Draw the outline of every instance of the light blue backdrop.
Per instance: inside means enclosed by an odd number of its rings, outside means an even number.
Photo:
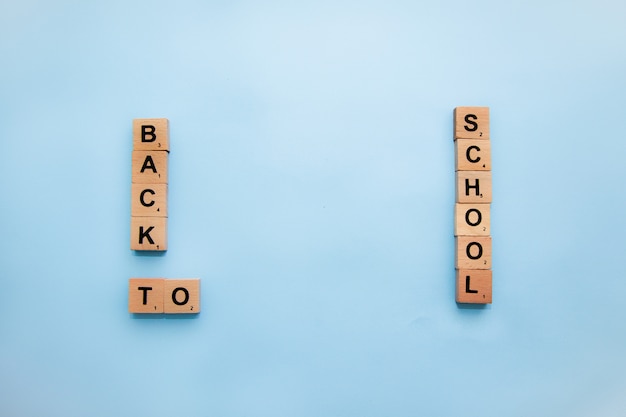
[[[0,416],[358,416],[566,416],[623,417],[626,406],[625,214],[626,6],[622,1],[503,2],[319,1],[311,2],[191,1],[165,2],[4,0],[0,5]],[[453,107],[465,105],[490,106],[493,167],[493,306],[463,309],[454,303],[453,216],[454,192]],[[131,121],[142,117],[168,117],[171,125],[169,251],[163,256],[142,256],[129,251]],[[127,314],[127,280],[131,277],[202,278],[202,310],[198,317],[140,318]]]

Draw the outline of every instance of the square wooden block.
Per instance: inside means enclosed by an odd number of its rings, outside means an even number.
[[[165,281],[164,298],[164,312],[167,314],[195,314],[200,312],[200,279],[169,279]]]
[[[490,139],[489,124],[489,107],[456,107],[454,113],[454,139]]]
[[[156,278],[131,278],[129,281],[128,305],[129,313],[144,313],[155,314],[164,312],[164,279]]]
[[[167,202],[168,184],[131,184],[131,215],[138,217],[168,217]]]
[[[490,236],[458,236],[454,239],[456,240],[455,269],[491,269],[492,263],[492,240]]]
[[[168,183],[168,152],[164,151],[132,151],[132,183],[152,184],[155,183],[164,184]]]
[[[151,119],[133,119],[133,150],[148,150],[169,151],[169,121],[165,118],[155,118]]]
[[[490,236],[490,204],[457,204],[455,206],[455,215],[454,232],[455,236]]]
[[[456,171],[491,171],[491,157],[490,140],[462,139],[458,139],[455,143],[455,155]]]
[[[482,304],[492,304],[492,270],[469,270],[461,269],[457,270],[456,279],[456,303]]]
[[[131,250],[142,251],[167,251],[167,217],[131,217],[131,227],[130,242]]]
[[[492,203],[492,175],[490,171],[456,171],[456,203]]]

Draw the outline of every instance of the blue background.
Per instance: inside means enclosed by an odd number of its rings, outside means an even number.
[[[625,253],[626,209],[623,132],[626,91],[626,6],[621,1],[458,1],[434,2],[378,1],[255,2],[249,1],[107,2],[7,0],[0,3],[0,287],[0,416],[535,416],[623,416],[626,409]],[[490,106],[493,168],[493,306],[467,309],[454,303],[454,159],[451,115],[455,106]],[[147,256],[129,251],[132,118],[165,117],[171,121],[169,251],[163,256]],[[135,317],[127,312],[127,280],[131,277],[202,278],[202,313],[196,317]]]

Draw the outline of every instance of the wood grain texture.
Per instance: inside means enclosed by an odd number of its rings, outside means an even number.
[[[128,305],[129,313],[141,313],[156,314],[164,312],[163,293],[164,295],[164,279],[158,278],[129,278],[128,297]]]
[[[149,118],[145,119],[133,119],[133,150],[142,150],[146,151],[150,150],[165,151],[170,151],[169,134],[169,121],[165,118]]]
[[[168,215],[167,202],[168,184],[131,184],[131,216],[136,217],[167,217]]]
[[[491,142],[488,140],[464,139],[459,139],[455,141],[455,169],[458,171],[491,171]]]
[[[492,199],[492,174],[488,171],[456,171],[456,203],[491,203]]]
[[[132,217],[131,219],[131,227],[130,242],[131,250],[142,251],[167,251],[167,217]]]
[[[491,269],[492,263],[492,240],[491,236],[458,236],[454,239],[456,240],[455,249],[455,269]]]
[[[164,312],[167,314],[196,314],[200,312],[200,279],[169,279],[165,281],[164,300]]]
[[[168,184],[168,159],[169,153],[165,151],[132,151],[132,183],[151,184]]]
[[[489,107],[457,107],[454,111],[454,139],[477,139],[486,140],[490,139],[490,132]]]
[[[486,236],[490,235],[490,214],[491,208],[490,204],[455,204],[454,225],[454,236]]]
[[[461,269],[456,271],[456,303],[481,304],[492,304],[492,270],[475,270]]]

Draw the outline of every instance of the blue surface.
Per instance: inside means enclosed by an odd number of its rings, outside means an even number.
[[[247,2],[26,1],[4,1],[0,7],[0,287],[0,415],[5,416],[483,416],[623,416],[626,409],[625,253],[626,199],[624,122],[626,89],[626,5],[617,1],[544,2],[456,1],[423,3],[395,1]],[[463,309],[454,303],[453,216],[454,190],[453,107],[465,105],[490,106],[493,168],[493,306]],[[129,251],[131,121],[143,117],[168,117],[171,125],[169,251],[163,256],[143,256]],[[202,278],[202,314],[193,318],[140,318],[127,314],[127,279],[133,277]]]

